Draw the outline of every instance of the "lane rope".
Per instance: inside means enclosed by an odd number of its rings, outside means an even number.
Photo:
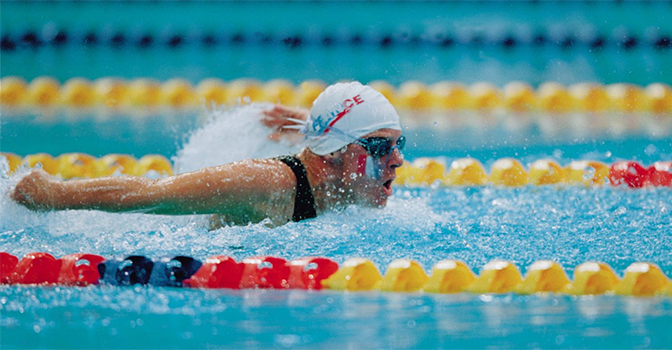
[[[140,48],[145,49],[157,47],[176,49],[197,46],[226,48],[248,46],[270,47],[277,46],[292,49],[307,47],[362,46],[382,48],[429,46],[445,49],[499,47],[504,49],[558,47],[564,49],[581,49],[593,52],[612,47],[626,50],[645,49],[650,48],[662,51],[672,48],[672,39],[669,33],[662,32],[654,27],[644,29],[642,33],[652,33],[648,35],[637,35],[620,27],[613,29],[611,33],[582,29],[575,32],[561,32],[548,28],[522,32],[518,29],[503,29],[496,31],[485,31],[478,29],[437,30],[429,27],[423,32],[416,32],[401,28],[385,32],[347,32],[335,33],[328,31],[313,34],[235,31],[226,33],[211,31],[184,33],[175,32],[167,29],[143,32],[129,32],[119,29],[100,31],[72,31],[52,28],[50,23],[46,29],[29,29],[18,32],[9,31],[1,37],[0,50],[7,53],[18,50],[36,49],[42,47],[62,47],[69,44],[77,44],[89,48],[105,46],[120,50],[131,48]]]
[[[642,297],[659,296],[672,297],[672,284],[657,264],[646,262],[635,262],[626,268],[622,278],[617,276],[609,265],[601,262],[586,262],[575,267],[572,280],[558,263],[548,260],[536,261],[527,268],[527,274],[523,276],[516,265],[504,260],[493,260],[482,267],[478,276],[463,261],[446,259],[436,263],[428,276],[419,263],[408,259],[400,259],[390,262],[383,276],[373,262],[364,258],[350,258],[340,265],[332,259],[321,257],[306,257],[289,261],[280,257],[268,256],[248,257],[239,262],[228,256],[212,256],[203,261],[187,256],[179,256],[154,259],[139,255],[108,259],[96,254],[70,254],[57,259],[49,253],[37,252],[26,254],[22,259],[5,252],[0,252],[0,284],[21,285],[61,285],[65,286],[114,285],[120,286],[139,285],[203,288],[248,289],[299,289],[351,291],[416,292],[449,294],[460,293],[522,294],[553,293],[575,295],[591,295],[612,294]]]
[[[267,102],[309,108],[317,96],[326,88],[327,84],[320,80],[308,80],[295,84],[285,79],[276,79],[263,82],[253,79],[238,79],[226,82],[216,78],[203,79],[195,85],[188,80],[176,78],[162,82],[147,78],[128,80],[112,77],[104,77],[93,81],[77,77],[69,79],[62,84],[53,78],[45,76],[36,78],[29,82],[20,77],[10,76],[0,79],[0,105],[10,112],[14,109],[63,107],[83,109],[90,108],[101,108],[115,110],[131,108],[163,107],[173,109],[201,110],[203,106],[222,105],[236,105],[252,102]],[[468,86],[457,82],[445,81],[429,84],[417,81],[407,81],[395,87],[382,79],[368,83],[383,94],[399,109],[420,112],[445,112],[468,111],[484,112],[505,111],[514,114],[528,114],[541,113],[553,115],[580,113],[589,115],[614,113],[635,114],[651,114],[664,118],[672,118],[672,87],[664,83],[652,83],[644,87],[632,84],[620,83],[605,85],[587,82],[567,86],[554,82],[546,82],[535,88],[524,82],[513,81],[500,88],[485,82],[475,83]]]
[[[479,160],[472,158],[454,159],[448,167],[441,158],[419,158],[411,162],[405,162],[397,171],[396,186],[500,186],[507,187],[557,185],[588,186],[626,186],[632,188],[655,187],[672,187],[672,161],[659,161],[647,166],[635,161],[620,161],[610,164],[592,160],[575,160],[563,166],[553,159],[540,159],[532,163],[526,168],[519,160],[512,158],[500,158],[491,165],[489,174]],[[30,154],[23,157],[12,153],[4,152],[0,155],[7,163],[10,175],[20,167],[32,167],[39,166],[48,173],[65,179],[78,178],[92,178],[116,175],[145,176],[168,176],[174,173],[172,164],[166,157],[159,155],[146,155],[139,159],[127,154],[110,154],[97,158],[84,153],[68,153],[55,157],[45,153]]]

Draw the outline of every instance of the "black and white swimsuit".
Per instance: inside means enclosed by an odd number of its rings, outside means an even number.
[[[294,212],[291,220],[296,222],[316,217],[316,212],[314,198],[308,180],[307,173],[305,167],[297,157],[293,156],[282,156],[275,158],[289,166],[295,175],[297,182],[296,188]]]

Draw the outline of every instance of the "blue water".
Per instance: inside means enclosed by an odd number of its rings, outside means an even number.
[[[0,32],[18,42],[16,50],[4,51],[0,67],[3,76],[16,75],[29,79],[45,75],[52,76],[61,81],[77,76],[93,79],[108,76],[128,78],[151,77],[162,80],[179,77],[196,82],[205,78],[216,77],[226,80],[249,77],[267,80],[282,77],[297,83],[309,79],[321,79],[331,83],[343,79],[354,79],[366,82],[383,78],[396,85],[408,80],[419,80],[428,83],[444,80],[459,81],[468,84],[485,80],[500,86],[516,79],[535,85],[548,81],[570,84],[587,81],[606,83],[628,82],[644,85],[657,81],[671,83],[672,69],[668,63],[671,48],[657,49],[651,44],[659,37],[672,38],[672,6],[666,1],[586,2],[527,1],[507,2],[294,2],[286,1],[260,2],[146,2],[48,2],[18,1],[2,3]],[[26,32],[47,43],[36,48],[19,43]],[[68,41],[58,45],[47,44],[60,31],[68,34]],[[431,42],[442,35],[454,39],[453,45],[443,47]],[[294,48],[283,44],[283,38],[302,37],[302,45]],[[89,31],[96,35],[98,43],[87,46],[82,45],[82,39]],[[200,38],[208,33],[219,41],[215,46],[202,45]],[[135,44],[144,34],[153,37],[153,44],[143,48]],[[184,41],[182,45],[173,48],[165,44],[176,34]],[[636,39],[636,46],[626,49],[619,44],[628,36]],[[109,44],[114,34],[121,34],[125,41],[117,46]],[[518,44],[507,48],[500,43],[508,36],[513,37]],[[597,37],[603,38],[606,46],[594,49],[590,44]],[[536,35],[544,35],[545,45],[535,45],[531,43]],[[379,43],[386,35],[394,41],[389,47],[382,47]],[[557,44],[568,38],[574,42],[569,48]],[[333,45],[324,45],[321,38],[328,36],[334,40]],[[357,34],[361,37],[361,44],[349,45]],[[420,44],[408,43],[408,36],[422,40]],[[242,43],[232,42],[237,34],[244,38]],[[259,40],[264,36],[269,37],[269,44]],[[470,42],[477,36],[481,42]]]
[[[369,209],[354,206],[307,221],[270,229],[260,224],[207,231],[207,216],[163,216],[76,211],[32,213],[8,201],[6,192],[18,177],[1,179],[0,247],[18,256],[35,251],[46,251],[58,257],[69,253],[86,252],[110,257],[140,254],[153,258],[186,254],[200,259],[223,254],[239,259],[256,255],[272,255],[289,259],[315,255],[330,257],[340,263],[353,256],[371,259],[382,272],[393,259],[408,258],[418,261],[427,272],[441,259],[458,259],[466,262],[476,273],[491,259],[504,259],[515,263],[523,273],[536,260],[549,259],[560,263],[570,277],[576,265],[589,261],[607,262],[620,276],[632,262],[646,261],[658,264],[666,275],[672,276],[672,189],[664,188],[633,190],[627,188],[555,186],[511,188],[397,187],[386,209]],[[3,348],[43,347],[54,348],[203,348],[318,348],[428,348],[437,347],[556,348],[579,347],[618,348],[626,347],[663,348],[672,346],[668,330],[672,317],[672,301],[665,297],[644,298],[614,297],[446,295],[280,291],[210,291],[147,287],[93,287],[81,288],[1,286],[0,291],[0,335]],[[57,131],[68,124],[63,120],[45,124],[30,118],[13,118],[3,121],[3,147],[31,152],[34,146],[23,137],[28,130],[58,141],[51,148],[42,143],[39,148],[57,154],[70,148],[98,155],[121,151],[139,155],[146,149],[164,150],[183,171],[248,157],[265,157],[274,152],[290,152],[294,149],[266,141],[264,128],[251,118],[256,106],[218,113],[206,119],[185,119],[168,128],[171,119],[149,118],[131,126],[122,120],[73,121],[70,143]],[[487,166],[502,156],[514,156],[526,164],[549,155],[563,164],[575,159],[598,159],[609,163],[618,159],[637,159],[645,163],[672,159],[670,138],[657,138],[638,129],[619,137],[607,132],[579,139],[543,132],[534,126],[502,134],[502,125],[483,129],[480,146],[469,136],[474,130],[446,129],[431,124],[405,130],[410,142],[406,155],[410,161],[420,156],[436,156],[447,162],[466,154],[480,159]]]
[[[672,35],[670,2],[284,2],[78,2],[17,1],[0,3],[1,77],[16,75],[28,80],[47,75],[63,82],[73,77],[182,78],[195,82],[213,76],[228,81],[240,78],[337,81],[355,79],[367,82],[383,78],[396,86],[411,79],[427,83],[448,80],[469,84],[484,80],[500,87],[516,79],[535,86],[546,81],[651,84],[672,82],[669,47],[656,48],[655,41]],[[561,348],[672,348],[672,299],[668,297],[639,298],[610,296],[431,295],[416,293],[363,293],[246,290],[199,290],[150,287],[58,287],[0,286],[0,349],[33,348]],[[464,260],[476,273],[492,258],[515,262],[523,274],[535,260],[550,259],[561,264],[569,276],[579,263],[596,260],[608,263],[620,277],[631,262],[644,261],[655,263],[672,278],[672,188],[640,189],[557,186],[505,188],[397,187],[386,209],[349,208],[304,222],[274,228],[252,225],[207,231],[207,216],[158,216],[80,211],[33,213],[11,202],[7,193],[26,170],[12,176],[0,175],[0,250],[19,256],[41,250],[57,256],[83,252],[111,257],[142,254],[152,258],[185,254],[200,259],[223,254],[239,259],[254,255],[272,255],[289,259],[319,254],[341,262],[352,257],[370,258],[382,272],[393,259],[408,258],[418,261],[428,273],[437,261],[448,258]],[[265,157],[298,151],[296,146],[268,143],[265,130],[246,112],[178,113],[164,110],[124,112],[68,110],[16,111],[4,107],[0,112],[0,151],[20,154],[82,152],[98,157],[110,153],[161,154],[172,159],[180,172],[251,157]],[[603,161],[636,160],[645,164],[672,159],[672,117],[641,114],[569,115],[426,115],[401,111],[408,141],[405,158],[434,157],[448,164],[455,158],[475,157],[487,167],[501,157],[515,157],[526,165],[549,156],[563,165],[580,158]],[[431,41],[444,35],[455,40],[445,48]],[[199,41],[208,33],[219,41],[216,45],[202,45]],[[155,40],[147,48],[136,44],[145,34]],[[99,40],[96,44],[81,44],[89,31]],[[176,35],[185,41],[175,48],[165,44]],[[303,44],[293,47],[282,40],[299,36]],[[66,43],[51,43],[59,32],[67,34]],[[35,46],[22,39],[26,34],[44,42]],[[603,48],[590,47],[595,38],[605,39]],[[545,37],[543,46],[532,43],[536,34]],[[637,41],[634,47],[622,46],[627,37]],[[111,42],[116,33],[124,38],[121,44]],[[332,45],[321,44],[325,37],[334,38]],[[507,35],[517,44],[502,45]],[[389,47],[380,45],[386,37],[392,38]]]
[[[669,299],[607,297],[434,295],[281,291],[209,291],[143,287],[129,288],[68,288],[62,289],[17,287],[1,289],[3,348],[300,348],[497,348],[668,348],[670,344],[669,325],[672,312],[672,304]]]

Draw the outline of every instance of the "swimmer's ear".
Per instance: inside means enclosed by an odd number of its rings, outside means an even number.
[[[347,146],[341,149],[328,154],[323,156],[326,162],[333,165],[339,165],[343,162],[342,158],[345,153]]]

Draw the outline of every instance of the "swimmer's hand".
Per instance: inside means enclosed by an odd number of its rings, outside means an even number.
[[[269,135],[269,140],[278,141],[285,139],[293,143],[297,143],[301,141],[303,137],[296,129],[289,129],[284,127],[297,124],[288,118],[303,120],[307,120],[310,113],[308,110],[300,108],[294,108],[276,104],[271,109],[262,111],[263,117],[261,123],[274,130],[274,132]]]
[[[55,183],[52,179],[51,176],[42,170],[37,169],[32,171],[22,179],[18,183],[11,194],[11,198],[16,202],[32,210],[45,210],[54,209],[52,201]]]

